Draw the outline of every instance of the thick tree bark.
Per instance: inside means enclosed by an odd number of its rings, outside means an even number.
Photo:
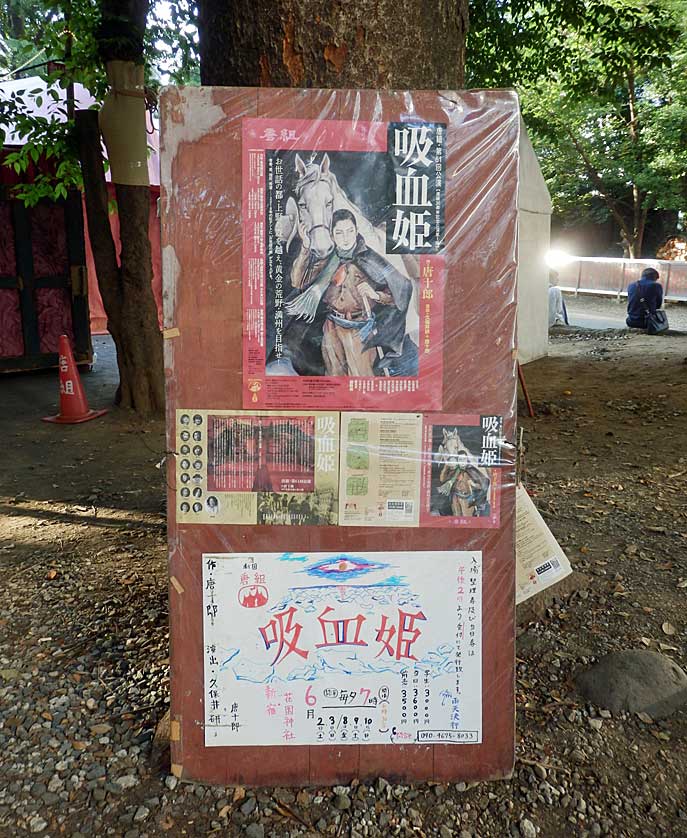
[[[157,307],[152,292],[152,260],[148,226],[150,207],[150,189],[146,186],[131,186],[115,184],[120,225],[121,253],[120,275],[123,317],[120,325],[122,349],[121,355],[125,373],[122,377],[120,367],[121,405],[134,408],[140,414],[164,414],[165,399],[163,343],[158,321]]]
[[[158,325],[157,310],[151,289],[152,265],[148,228],[150,194],[148,187],[115,185],[120,224],[121,256],[119,265],[108,218],[108,196],[101,151],[97,111],[77,111],[76,118],[77,136],[85,193],[89,233],[102,299],[108,318],[108,327],[115,343],[120,377],[120,404],[144,415],[161,414],[164,409],[164,383],[162,338]]]
[[[131,61],[143,64],[144,38],[149,4],[149,0],[100,0],[101,20],[96,35],[99,54],[105,63],[112,60]]]
[[[321,0],[199,0],[199,24],[202,84],[211,85],[360,88],[431,88],[450,89],[462,87],[464,76],[465,40],[468,24],[468,0],[439,0],[429,3],[424,0],[355,0],[345,3]]]

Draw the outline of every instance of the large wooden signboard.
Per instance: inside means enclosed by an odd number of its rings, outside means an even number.
[[[460,780],[504,776],[512,770],[514,749],[514,583],[515,293],[519,111],[511,92],[403,92],[190,88],[167,90],[162,99],[162,226],[168,419],[170,587],[173,771],[180,776],[225,784],[325,784],[378,775],[404,780]]]

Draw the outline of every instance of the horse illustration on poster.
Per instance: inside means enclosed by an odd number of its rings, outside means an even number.
[[[439,468],[439,486],[437,490],[439,494],[449,499],[451,514],[456,517],[468,517],[489,515],[489,489],[491,481],[486,470],[480,467],[477,459],[462,441],[456,426],[452,429],[443,428],[443,441],[439,446],[436,457],[436,461]]]

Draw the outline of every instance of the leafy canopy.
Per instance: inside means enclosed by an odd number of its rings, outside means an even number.
[[[601,221],[613,216],[632,254],[640,253],[647,212],[652,208],[680,210],[687,208],[686,175],[687,104],[686,93],[687,49],[686,45],[687,3],[682,0],[540,0],[531,5],[516,0],[488,0],[483,7],[475,4],[468,53],[471,82],[518,87],[523,113],[553,199],[554,209],[568,220]]]
[[[607,83],[617,82],[623,78],[627,64],[632,61],[648,70],[665,63],[671,47],[679,35],[677,3],[658,0],[515,0],[475,0],[470,7],[470,29],[467,42],[467,86],[502,87],[524,87],[551,78],[566,82],[570,90],[589,92],[597,88],[600,78]]]
[[[604,192],[618,205],[618,211],[629,211],[635,186],[652,206],[684,206],[685,140],[685,37],[680,27],[687,18],[686,0],[475,0],[470,7],[471,25],[467,43],[467,86],[518,87],[530,130],[558,211],[601,219],[611,213]],[[0,22],[5,35],[0,38],[0,78],[23,64],[46,79],[64,91],[71,80],[81,82],[99,101],[107,88],[96,37],[102,24],[100,0],[0,0]],[[22,197],[29,201],[58,196],[81,182],[64,99],[49,92],[51,115],[60,115],[62,122],[31,117],[28,99],[33,95],[29,90],[12,101],[0,101],[0,126],[11,119],[30,140],[23,148],[9,156],[9,163],[20,172],[41,157],[59,159],[59,166]],[[155,89],[162,79],[181,84],[199,82],[197,12],[195,0],[157,0],[148,13],[144,44],[147,83]],[[109,25],[116,53],[117,38],[126,38],[125,28]],[[630,113],[631,88],[636,99],[634,115]],[[44,62],[61,61],[60,68]]]

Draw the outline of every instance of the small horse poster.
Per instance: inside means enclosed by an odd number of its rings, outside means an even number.
[[[442,400],[442,338],[444,270],[444,211],[445,125],[438,123],[402,123],[248,119],[243,120],[243,237],[244,407],[300,407],[312,405],[327,409],[440,409]]]
[[[359,412],[341,414],[339,526],[414,527],[458,527],[468,529],[491,529],[499,527],[502,483],[501,468],[511,463],[504,455],[503,418],[496,416]]]
[[[508,464],[504,455],[503,421],[501,416],[438,415],[424,416],[423,431],[423,452],[420,526],[445,527],[460,527],[490,529],[500,526],[501,467]]]

